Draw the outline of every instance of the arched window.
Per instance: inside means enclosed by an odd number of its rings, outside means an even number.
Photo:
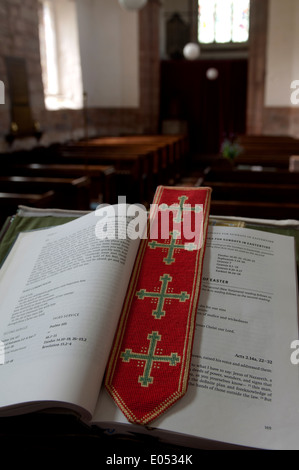
[[[198,39],[200,43],[208,44],[215,43],[243,43],[248,41],[249,35],[249,18],[250,0],[199,0],[198,3],[199,16],[198,23]]]

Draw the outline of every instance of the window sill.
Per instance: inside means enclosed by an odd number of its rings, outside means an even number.
[[[45,103],[46,109],[50,111],[61,110],[70,109],[74,110],[79,109],[83,109],[83,103],[81,102],[77,102],[72,100],[66,99],[51,96],[49,96],[45,98]]]

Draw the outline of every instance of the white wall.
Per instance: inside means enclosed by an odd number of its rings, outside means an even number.
[[[117,0],[77,0],[79,38],[80,46],[83,83],[83,88],[87,95],[87,103],[89,107],[117,108],[122,107],[139,107],[139,49],[138,26],[138,16],[137,12],[126,11],[121,8]]]
[[[291,92],[290,85],[293,80],[299,80],[299,0],[269,0],[269,14],[267,44],[267,55],[265,85],[265,106],[268,107],[274,106],[279,107],[289,107],[293,106],[290,100]]]

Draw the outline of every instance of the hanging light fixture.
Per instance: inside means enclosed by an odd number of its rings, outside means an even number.
[[[200,47],[198,43],[190,43],[186,44],[183,50],[184,57],[189,60],[195,60],[199,57],[200,53]]]
[[[212,67],[210,68],[206,71],[206,75],[207,79],[212,80],[216,80],[218,77],[219,73],[217,69]]]
[[[127,10],[138,10],[142,8],[146,5],[147,1],[148,0],[119,0],[119,4],[122,5],[120,6]]]

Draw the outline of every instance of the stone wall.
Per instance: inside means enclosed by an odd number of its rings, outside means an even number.
[[[255,135],[263,134],[268,135],[289,135],[299,139],[299,106],[294,107],[285,105],[284,106],[270,105],[266,102],[266,78],[275,75],[273,70],[269,69],[269,65],[267,60],[268,44],[270,0],[251,0],[251,13],[249,63],[248,88],[247,111],[247,133]],[[299,79],[299,77],[290,75],[286,79],[286,83],[291,83],[292,80]],[[291,93],[291,89],[287,86],[284,91]],[[293,49],[289,51],[290,56],[295,53]],[[279,82],[278,86],[286,86]],[[283,30],[279,33],[283,36]],[[275,55],[275,51],[271,51]],[[278,62],[278,66],[282,65]]]
[[[90,137],[96,135],[114,135],[138,133],[154,133],[158,131],[159,117],[159,2],[155,0],[150,0],[144,9],[139,12],[140,93],[140,104],[138,108],[104,108],[90,108],[79,110],[69,110],[49,111],[45,109],[40,58],[38,0],[0,0],[0,79],[5,83],[5,104],[0,105],[0,152],[5,152],[21,148],[31,148],[37,145],[48,145],[55,142],[62,142],[83,137]],[[29,94],[32,113],[34,120],[38,121],[43,132],[42,138],[38,144],[35,138],[17,139],[12,145],[8,145],[4,137],[9,133],[11,118],[8,80],[5,59],[7,57],[20,57],[25,58],[27,67]]]

